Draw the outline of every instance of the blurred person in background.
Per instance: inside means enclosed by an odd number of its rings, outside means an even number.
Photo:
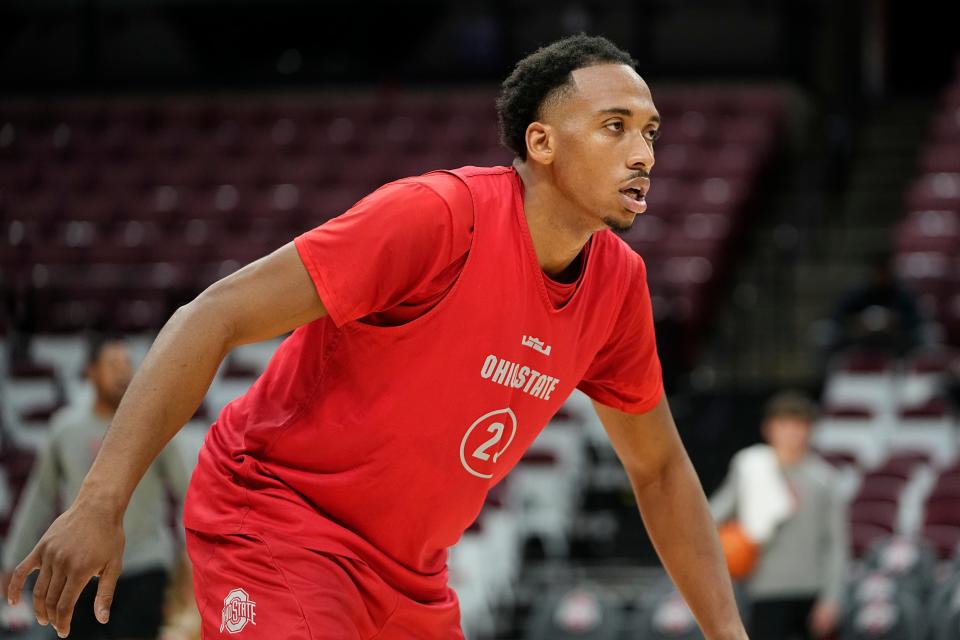
[[[28,554],[57,515],[58,507],[73,501],[100,448],[104,436],[128,387],[133,371],[129,349],[120,336],[93,335],[89,341],[86,375],[93,389],[92,403],[81,402],[65,407],[52,417],[47,445],[41,451],[12,519],[10,531],[3,548],[3,572],[7,579],[19,560]],[[93,616],[93,599],[97,585],[92,581],[80,596],[71,627],[73,638],[156,638],[163,620],[163,608],[169,573],[177,560],[179,546],[172,530],[168,496],[171,491],[179,505],[183,502],[190,475],[187,463],[174,445],[167,445],[149,468],[133,495],[123,521],[127,536],[123,554],[123,572],[119,580],[121,592],[114,603],[113,614],[107,625],[101,625]]]
[[[767,404],[761,432],[767,444],[754,445],[738,453],[732,461],[730,472],[711,499],[711,510],[717,523],[743,520],[746,503],[759,491],[768,492],[771,486],[781,481],[786,490],[787,506],[767,539],[760,544],[757,563],[746,584],[751,603],[749,627],[751,640],[785,640],[826,636],[836,630],[843,584],[846,578],[849,554],[846,504],[838,493],[835,470],[810,448],[810,438],[816,416],[816,407],[804,394],[788,391],[775,395]],[[777,478],[760,477],[757,467],[746,468],[745,458],[771,455]],[[769,493],[760,493],[760,500],[771,500]]]
[[[922,320],[917,297],[896,278],[890,253],[879,253],[872,257],[867,280],[848,289],[837,302],[830,322],[827,348],[830,355],[851,347],[881,351],[894,355],[902,355],[920,344],[922,336]]]
[[[76,592],[93,575],[101,576],[95,604],[98,619],[106,621],[115,593],[115,580],[124,533],[119,520],[146,467],[197,409],[225,355],[236,347],[291,332],[251,390],[225,407],[206,437],[187,497],[184,517],[204,635],[239,634],[248,640],[461,638],[459,603],[448,583],[447,552],[478,514],[490,488],[505,476],[576,387],[588,394],[634,489],[636,501],[657,550],[709,640],[746,639],[703,490],[677,432],[663,389],[644,262],[614,231],[624,232],[644,210],[661,118],[632,57],[604,38],[579,35],[555,42],[522,59],[504,83],[498,106],[503,141],[517,156],[510,167],[471,167],[429,173],[387,184],[340,215],[211,286],[167,321],[133,380],[78,497],[13,573],[8,592],[16,598],[27,575],[39,569],[35,614],[66,635]]]

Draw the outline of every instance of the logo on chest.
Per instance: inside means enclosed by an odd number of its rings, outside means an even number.
[[[559,383],[559,379],[536,370],[528,366],[500,358],[490,353],[485,359],[480,374],[482,378],[504,386],[520,390],[534,397],[550,401],[550,396]]]
[[[521,345],[530,347],[546,356],[549,356],[552,348],[550,345],[545,345],[544,341],[538,339],[532,336],[523,335]]]

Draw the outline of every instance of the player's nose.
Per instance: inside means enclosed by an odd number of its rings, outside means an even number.
[[[655,160],[652,143],[641,136],[640,138],[631,148],[627,160],[627,165],[630,170],[642,170],[649,173],[654,166]]]

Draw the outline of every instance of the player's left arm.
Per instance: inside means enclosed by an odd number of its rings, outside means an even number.
[[[593,401],[594,407],[630,480],[643,521],[661,561],[693,612],[707,640],[744,640],[747,636],[737,611],[730,580],[715,528],[702,487],[682,443],[665,397],[653,409],[641,414],[627,413]]]

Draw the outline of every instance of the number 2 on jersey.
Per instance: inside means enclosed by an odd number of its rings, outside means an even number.
[[[495,435],[475,449],[472,456],[485,461],[490,459],[490,455],[486,451],[491,447],[498,443],[501,439],[505,428],[504,424],[500,422],[496,422],[487,427],[487,431]],[[494,462],[499,455],[494,454]]]

